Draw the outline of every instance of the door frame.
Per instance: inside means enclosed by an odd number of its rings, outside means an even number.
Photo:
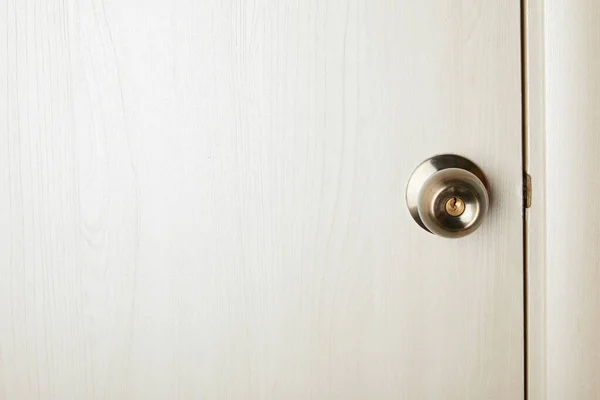
[[[523,160],[524,168],[529,179],[529,208],[525,209],[524,245],[525,277],[525,363],[525,377],[526,399],[546,399],[546,338],[545,333],[546,321],[545,306],[546,284],[546,202],[545,189],[546,179],[545,162],[546,141],[545,132],[545,75],[544,4],[543,0],[522,0],[522,17],[523,113]]]
[[[525,244],[526,394],[528,399],[541,400],[549,397],[566,398],[597,398],[600,394],[600,315],[600,289],[600,250],[597,243],[600,236],[600,187],[594,183],[600,181],[600,169],[596,166],[600,147],[600,79],[595,71],[600,63],[600,36],[596,27],[600,24],[600,10],[595,0],[582,0],[575,2],[567,0],[521,0],[522,8],[524,169],[531,178],[531,207],[525,211]]]

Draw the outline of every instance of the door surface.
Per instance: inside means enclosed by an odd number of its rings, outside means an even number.
[[[431,0],[426,1],[274,0],[165,1],[131,0],[4,0],[0,10],[1,95],[0,168],[0,399],[519,399],[524,393],[522,195],[519,1]],[[449,240],[426,233],[409,217],[404,198],[405,185],[413,169],[423,160],[438,153],[456,153],[470,158],[484,170],[491,184],[491,207],[483,227],[465,239]]]

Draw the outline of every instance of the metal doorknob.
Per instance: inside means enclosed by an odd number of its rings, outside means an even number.
[[[473,162],[461,156],[446,154],[432,157],[418,166],[410,177],[406,191],[406,199],[410,213],[414,219],[422,228],[431,233],[448,238],[460,238],[468,235],[475,231],[482,223],[489,206],[488,184],[485,175]]]

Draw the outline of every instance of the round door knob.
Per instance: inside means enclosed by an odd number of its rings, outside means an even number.
[[[447,154],[433,157],[427,160],[417,167],[409,179],[406,191],[406,198],[409,211],[414,219],[422,228],[431,233],[448,238],[461,238],[475,231],[482,223],[489,206],[488,184],[484,174],[472,161],[460,156]]]

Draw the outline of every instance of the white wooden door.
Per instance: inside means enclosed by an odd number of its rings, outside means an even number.
[[[0,399],[518,399],[524,392],[520,26],[519,1],[489,0],[368,1],[364,0],[3,0],[0,9],[0,127]],[[404,201],[404,188],[414,166],[437,153],[456,153],[472,159],[485,171],[491,183],[491,208],[485,225],[466,239],[448,240],[424,232],[411,220]]]

